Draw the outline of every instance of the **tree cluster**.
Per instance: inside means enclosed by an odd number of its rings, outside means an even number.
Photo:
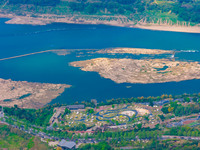
[[[199,113],[200,111],[200,106],[195,104],[189,104],[185,106],[181,105],[183,104],[178,104],[177,101],[173,102],[171,101],[169,106],[166,106],[161,109],[161,111],[165,114],[170,113],[174,113],[175,116],[182,116],[189,115],[195,113]]]
[[[197,129],[189,127],[183,127],[185,126],[181,127],[176,127],[170,128],[170,130],[165,132],[165,134],[169,135],[182,136],[186,136],[199,137],[200,135],[200,131]]]
[[[87,144],[77,149],[80,150],[113,150],[113,148],[106,142],[101,142],[97,144]]]
[[[19,108],[16,104],[14,107],[8,108],[10,107],[5,107],[4,110],[5,114],[9,116],[13,116],[19,118],[17,119],[22,119],[26,120],[31,123],[36,125],[43,126],[47,126],[49,123],[49,121],[51,117],[53,114],[53,108],[57,105],[49,105],[43,108],[37,110],[33,109],[27,109]]]

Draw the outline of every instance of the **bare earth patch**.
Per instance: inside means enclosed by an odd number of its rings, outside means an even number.
[[[86,71],[91,71],[98,72],[102,77],[110,79],[118,83],[161,83],[166,82],[179,81],[195,79],[200,79],[200,64],[197,62],[191,62],[173,61],[166,59],[147,59],[143,60],[131,59],[117,59],[101,58],[98,58],[94,59],[82,61],[79,61],[70,63],[72,66],[77,67],[81,67],[81,70]]]
[[[135,113],[134,111],[124,111],[122,112],[121,113],[121,114],[128,115],[130,117],[131,117],[136,114]]]
[[[44,106],[46,104],[50,102],[58,96],[63,92],[64,92],[65,88],[69,88],[70,86],[71,85],[62,84],[58,84],[40,83],[36,83],[24,81],[16,81],[0,79],[0,104],[1,106],[5,106],[12,107],[10,106],[18,105],[19,107],[28,108],[40,108]]]
[[[138,114],[143,116],[143,115],[151,113],[149,111],[149,110],[141,108],[136,108],[136,109],[138,113]]]

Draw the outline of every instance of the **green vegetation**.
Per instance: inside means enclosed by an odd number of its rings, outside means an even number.
[[[158,141],[158,140],[155,141],[151,140],[150,142],[146,143],[144,143],[146,149],[155,150],[177,150],[181,149],[186,150],[199,150],[199,145],[198,141],[181,140],[179,139],[170,139],[168,140],[162,140]]]
[[[27,148],[30,149],[34,146],[34,140],[33,142],[34,138],[33,136],[32,138],[30,138],[28,143]]]
[[[97,144],[87,144],[77,149],[80,150],[95,150],[93,149],[98,150],[111,150],[114,148],[111,148],[110,144],[109,146],[107,142],[101,142]]]
[[[81,123],[75,126],[70,127],[67,129],[74,131],[86,131],[87,129],[86,125],[83,123]]]
[[[96,113],[93,108],[87,107],[85,111],[70,111],[68,108],[58,120],[58,123],[53,123],[53,130],[47,130],[46,127],[55,107],[60,107],[60,104],[55,104],[51,106],[46,106],[43,108],[37,110],[29,109],[22,109],[15,106],[11,108],[5,108],[4,110],[8,118],[5,118],[9,124],[13,124],[26,130],[31,127],[33,129],[33,133],[43,132],[50,136],[62,138],[69,140],[88,139],[93,139],[101,143],[95,144],[91,144],[81,145],[80,150],[89,149],[104,149],[117,148],[129,146],[135,149],[152,149],[157,150],[180,149],[181,147],[187,149],[199,149],[200,143],[193,141],[179,139],[171,140],[160,140],[161,135],[189,136],[200,137],[199,122],[198,120],[189,122],[187,126],[182,126],[167,128],[166,125],[175,122],[180,122],[181,120],[177,116],[185,116],[194,113],[196,114],[200,112],[200,107],[199,102],[200,94],[185,94],[177,96],[168,95],[164,95],[156,97],[141,97],[135,98],[113,99],[103,103],[99,103],[97,107],[108,105],[107,107],[101,107],[99,114]],[[20,148],[25,146],[26,149],[34,149],[38,143],[36,138],[27,134],[29,136],[27,137],[23,135],[22,136],[11,134],[7,136],[15,140]],[[137,109],[148,109],[153,114],[148,116],[148,113],[135,115],[131,116],[129,119],[120,113]],[[152,106],[154,101],[159,101],[165,99],[169,100],[169,104],[164,104],[162,108],[156,106],[154,107],[133,103],[136,102],[149,102]],[[93,126],[98,127],[91,134],[82,132]],[[4,142],[0,140],[0,144],[5,146],[6,148],[9,147],[5,141],[10,139],[5,138],[6,134],[2,133]],[[123,129],[118,128],[114,129],[106,126],[120,125],[122,123],[127,123],[123,125]],[[81,102],[86,105],[92,106],[92,102]],[[6,129],[0,127],[0,133]],[[179,101],[172,102],[173,99],[179,99]],[[23,146],[19,141],[25,141]],[[31,126],[33,125],[39,125],[44,127]],[[198,125],[195,127],[188,127],[193,125]],[[188,117],[184,119],[190,119],[193,117]],[[83,131],[81,132],[71,132],[73,131]],[[103,142],[107,140],[107,143]],[[172,120],[168,119],[175,118]]]
[[[51,117],[53,114],[53,108],[58,105],[56,104],[52,105],[49,105],[43,108],[37,110],[33,109],[27,109],[19,108],[16,104],[15,106],[10,108],[6,107],[4,109],[5,114],[9,116],[14,116],[18,118],[19,119],[25,120],[29,122],[30,123],[41,126],[45,126],[49,124],[49,121]]]
[[[175,116],[186,116],[191,114],[198,113],[200,112],[200,106],[195,104],[190,104],[186,106],[181,105],[183,104],[178,104],[178,102],[177,101],[173,102],[171,101],[169,105],[170,106],[166,106],[161,109],[162,112],[166,114],[169,113],[174,113]]]
[[[170,130],[165,132],[166,135],[170,135],[183,136],[189,136],[196,137],[200,137],[200,131],[199,130],[194,128],[188,127],[182,126],[184,127],[176,127],[170,128]]]
[[[62,114],[62,118],[66,115],[71,113],[71,111],[70,110],[66,108],[64,113]]]
[[[14,149],[17,150],[24,149],[28,149],[28,150],[33,148],[34,149],[40,149],[47,150],[51,150],[50,146],[49,148],[46,143],[42,143],[39,139],[19,130],[6,125],[1,125],[0,123],[0,148]]]
[[[98,144],[87,144],[80,147],[80,150],[89,149],[98,149],[102,150],[104,146],[102,145],[109,145],[113,148],[126,147],[132,147],[132,149],[142,149],[157,150],[161,150],[182,149],[186,149],[184,150],[191,149],[198,150],[200,146],[200,143],[197,141],[184,140],[178,139],[161,140],[157,139],[161,136],[161,131],[155,128],[156,129],[150,129],[146,128],[148,129],[143,129],[139,130],[135,129],[131,131],[104,132],[104,133],[99,132],[93,135],[87,135],[87,139],[88,138],[94,137],[99,140],[108,141],[108,143],[100,144],[101,142]],[[170,135],[175,135],[177,134],[179,130],[183,130],[183,129],[182,128],[176,129],[170,129],[170,131],[166,131],[167,134],[171,132],[174,133]],[[186,128],[184,130],[186,130],[193,132],[194,130],[190,128],[188,129],[190,130],[186,129],[189,127],[183,127]],[[141,139],[144,139],[145,141],[140,140],[136,140],[136,136]]]
[[[150,103],[150,106],[153,106],[153,102],[154,102],[167,99],[169,100],[178,99],[184,99],[185,102],[189,102],[185,100],[188,99],[192,98],[193,101],[194,99],[196,103],[200,98],[200,92],[199,94],[193,93],[195,94],[191,94],[175,95],[170,95],[164,94],[160,96],[155,97],[151,96],[147,97],[140,97],[124,98],[112,99],[105,101],[107,102],[102,102],[98,104],[98,106],[102,106],[116,104],[121,104],[134,103],[132,102],[139,103]]]
[[[157,127],[152,129],[148,128],[138,128],[136,125],[135,127],[126,131],[118,130],[114,132],[111,130],[110,132],[109,130],[105,132],[100,132],[98,131],[93,134],[91,134],[87,135],[88,134],[82,135],[82,136],[84,139],[86,135],[87,137],[88,138],[95,138],[97,140],[107,141],[109,139],[115,140],[116,142],[122,140],[135,140],[137,135],[140,139],[150,139],[154,138],[158,136],[160,136],[161,132]],[[77,136],[72,137],[75,139],[76,139],[80,138]]]
[[[87,134],[83,135],[83,138],[87,139],[88,138],[95,138],[96,140],[107,141],[109,145],[113,148],[118,148],[124,146],[133,146],[137,148],[141,148],[145,145],[144,144],[142,141],[140,142],[137,141],[137,137],[141,139],[147,139],[151,142],[150,143],[153,141],[157,141],[157,137],[159,137],[161,136],[160,132],[161,133],[157,128],[151,129],[147,128],[139,129],[134,128],[134,129],[126,131],[114,131],[116,132],[111,131],[101,132],[97,132],[93,134]],[[82,150],[86,149],[90,149],[94,148],[96,149],[100,149],[104,150],[102,145],[104,145],[106,146],[107,144],[103,142],[104,144],[100,144],[101,142],[99,144],[95,145],[86,144],[85,146],[81,146],[80,149]],[[76,136],[74,136],[74,139],[80,138],[82,136],[80,135]],[[98,145],[98,147],[94,147],[97,146]]]
[[[89,16],[102,20],[102,18],[108,21],[119,19],[114,16],[120,16],[122,17],[121,21],[127,23],[131,21],[136,22],[141,21],[147,23],[169,24],[170,25],[176,24],[187,25],[193,25],[192,23],[196,24],[200,23],[200,0],[146,0],[142,1],[138,0],[101,0],[97,1],[93,0],[65,0],[67,1],[53,0],[10,0],[8,5],[5,6],[1,9],[6,12],[13,12],[19,15],[22,15],[26,13],[31,13],[34,17],[36,13],[43,14],[69,15],[79,15],[83,17],[85,15],[89,15],[85,19],[91,18]],[[4,0],[0,3],[3,5],[7,2]],[[107,15],[106,19],[101,15]],[[24,4],[35,4],[30,6]],[[126,17],[124,19],[122,16]]]
[[[90,114],[94,114],[94,110],[92,109],[88,109],[87,108],[86,113]]]
[[[164,115],[158,115],[163,122],[165,119]]]

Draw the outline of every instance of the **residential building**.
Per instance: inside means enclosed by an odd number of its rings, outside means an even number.
[[[76,145],[76,143],[72,141],[67,141],[63,139],[61,141],[57,146],[62,148],[62,150],[64,150],[75,149]]]

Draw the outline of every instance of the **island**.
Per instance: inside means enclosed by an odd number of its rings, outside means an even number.
[[[56,84],[42,83],[38,83],[23,81],[14,81],[10,80],[0,79],[0,105],[10,107],[16,105],[19,107],[24,108],[35,108],[37,109],[42,107],[53,100],[54,99],[62,93],[64,92],[65,88],[69,88],[70,86],[71,85],[61,84]]]
[[[116,82],[117,83],[160,83],[176,81],[176,82],[185,80],[200,79],[200,64],[197,62],[193,62],[175,61],[167,59],[140,59],[142,60],[134,59],[122,59],[102,58],[98,58],[94,59],[82,61],[80,61],[72,62],[69,64],[75,67],[79,67],[84,71],[89,71],[98,72],[102,77],[110,79]]]
[[[98,51],[95,52],[98,53],[103,53],[101,54],[108,53],[114,54],[118,53],[125,54],[125,53],[130,54],[137,54],[135,55],[144,54],[151,54],[155,55],[164,54],[169,54],[173,53],[173,51],[167,50],[152,49],[136,48],[109,48],[107,49],[102,49]]]

